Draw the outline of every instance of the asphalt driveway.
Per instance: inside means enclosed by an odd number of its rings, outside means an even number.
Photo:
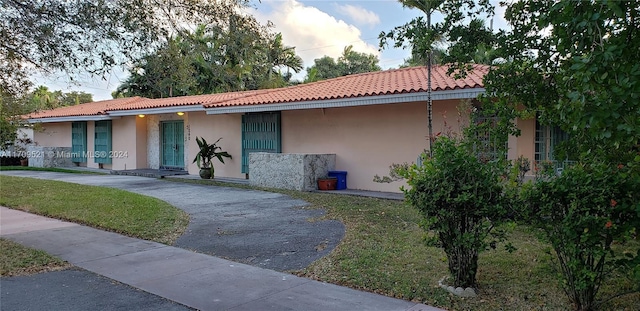
[[[187,311],[192,309],[164,298],[154,295],[85,270],[74,268],[58,271],[26,276],[20,276],[1,278],[2,288],[0,295],[2,310],[26,311],[31,310],[56,310],[61,311],[70,310],[127,310],[150,311],[158,310],[175,311]]]
[[[305,208],[309,203],[280,194],[268,192],[216,186],[191,184],[141,177],[114,175],[91,175],[30,171],[2,171],[3,175],[55,180],[80,184],[112,187],[161,199],[176,207],[185,211],[192,217],[186,233],[178,239],[174,246],[273,270],[282,271],[301,269],[331,252],[343,237],[345,229],[342,223],[332,220],[317,220],[326,212],[322,210]]]

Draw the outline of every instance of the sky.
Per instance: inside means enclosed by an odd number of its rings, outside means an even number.
[[[353,45],[354,51],[374,54],[378,56],[382,69],[398,68],[410,54],[408,50],[389,46],[381,51],[378,46],[378,35],[383,31],[387,32],[397,26],[403,25],[415,17],[423,15],[419,10],[405,8],[396,0],[386,0],[334,1],[328,0],[263,0],[254,4],[254,8],[247,10],[265,25],[270,20],[274,25],[273,31],[282,33],[284,46],[294,46],[298,55],[303,59],[305,68],[313,65],[314,60],[325,55],[335,58],[339,57],[346,46]],[[82,91],[93,94],[94,101],[111,99],[111,94],[128,75],[125,68],[115,68],[113,72],[104,77],[74,76],[75,83],[69,83],[69,77],[64,74],[34,77],[36,85],[46,85],[50,90],[75,91]],[[504,10],[497,8],[494,28],[503,28],[507,25],[503,18]],[[302,80],[307,72],[294,75],[294,79]],[[434,21],[438,20],[439,16],[434,16]]]

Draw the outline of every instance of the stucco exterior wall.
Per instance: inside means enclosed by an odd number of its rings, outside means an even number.
[[[147,130],[147,148],[146,152],[147,156],[147,163],[150,169],[159,169],[161,159],[160,158],[160,132],[159,115],[148,115],[143,118],[146,120]]]
[[[71,133],[72,129],[71,122],[61,122],[59,123],[41,123],[42,130],[38,130],[33,133],[34,141],[38,145],[44,147],[72,147],[72,137]]]
[[[147,151],[147,131],[148,131],[146,119],[135,116],[135,138],[136,142],[135,151],[135,163],[137,169],[148,168]]]
[[[531,166],[531,170],[525,175],[534,176],[533,167],[535,148],[535,118],[530,118],[532,119],[520,120],[517,121],[517,125],[521,132],[521,134],[518,138],[517,149],[517,153],[519,157],[521,155],[530,160]]]
[[[223,137],[219,144],[223,150],[232,155],[232,159],[225,159],[225,164],[220,163],[217,159],[214,158],[215,176],[239,178],[245,178],[245,174],[241,173],[242,153],[241,143],[242,135],[241,130],[242,114],[206,115],[206,112],[188,112],[189,119],[188,128],[185,124],[185,134],[188,139],[186,143],[188,152],[191,155],[186,162],[188,168],[189,174],[198,174],[199,170],[196,164],[191,162],[198,151],[196,137],[204,137],[210,143],[215,142],[218,138]]]
[[[325,153],[336,154],[336,170],[347,171],[347,184],[350,189],[361,189],[383,191],[400,192],[399,187],[405,183],[397,182],[386,184],[372,182],[374,175],[388,175],[391,163],[414,162],[424,149],[428,148],[428,128],[426,102],[340,108],[282,111],[282,153]],[[452,131],[458,132],[459,128],[457,108],[459,100],[433,102],[433,133]],[[445,128],[445,117],[449,126]]]
[[[135,116],[128,116],[112,120],[112,165],[112,169],[117,170],[136,169],[137,136],[136,133],[137,133]]]

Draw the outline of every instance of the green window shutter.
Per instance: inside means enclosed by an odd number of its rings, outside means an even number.
[[[95,136],[94,145],[95,149],[94,158],[95,163],[111,164],[112,163],[110,155],[112,146],[112,124],[110,120],[106,121],[95,121]]]
[[[281,112],[266,112],[264,113],[248,113],[242,116],[242,173],[249,173],[249,154],[252,152],[260,152],[281,153]]]
[[[87,144],[87,123],[84,121],[80,122],[72,122],[72,162],[86,162]]]

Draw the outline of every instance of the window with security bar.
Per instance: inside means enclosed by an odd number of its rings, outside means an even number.
[[[568,133],[567,133],[557,126],[545,125],[536,120],[535,141],[534,159],[537,166],[538,165],[543,162],[548,162],[552,164],[555,172],[559,174],[569,165],[573,162],[565,158],[561,159],[556,158],[557,156],[557,150],[561,143],[566,142],[569,138]]]
[[[475,115],[474,120],[477,125],[484,125],[477,129],[476,136],[477,134],[477,142],[474,148],[480,160],[486,162],[498,159],[500,155],[500,148],[506,148],[507,141],[501,141],[496,135],[492,135],[491,129],[494,128],[498,120],[497,116],[485,115],[480,109]],[[506,158],[506,151],[503,156]]]

